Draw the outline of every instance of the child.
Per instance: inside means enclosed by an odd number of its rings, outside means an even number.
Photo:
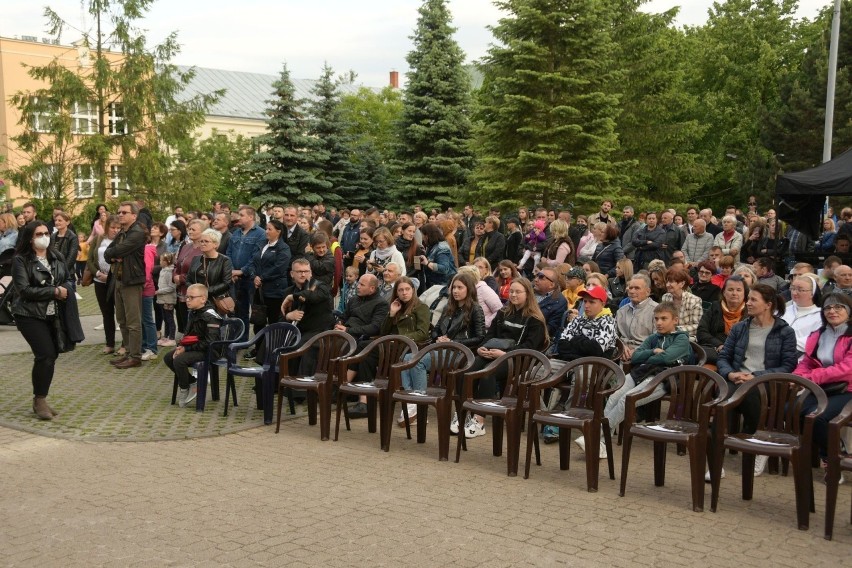
[[[328,238],[326,234],[322,232],[314,232],[310,238],[310,245],[312,252],[306,255],[311,267],[312,277],[320,282],[326,284],[331,289],[333,285],[333,281],[335,268],[335,260],[333,255],[329,253]]]
[[[518,265],[519,269],[524,269],[528,261],[532,256],[535,266],[540,261],[541,253],[538,249],[540,245],[544,243],[546,239],[545,226],[545,220],[539,219],[533,223],[533,227],[524,239],[524,253]]]
[[[165,328],[163,337],[157,341],[157,345],[166,347],[175,346],[175,331],[174,308],[177,298],[175,285],[173,281],[174,259],[174,254],[170,253],[163,253],[160,258],[161,269],[158,281],[158,288],[156,292],[157,298],[157,303],[162,306],[162,315]]]
[[[345,273],[344,284],[343,284],[337,309],[341,312],[345,311],[346,306],[351,299],[357,295],[357,283],[359,276],[359,269],[355,266],[350,266],[346,268]]]
[[[623,386],[609,397],[603,414],[609,421],[609,429],[614,429],[624,420],[626,396],[640,391],[644,387],[643,383],[666,368],[694,363],[688,334],[677,330],[678,320],[678,309],[672,302],[662,302],[654,308],[655,333],[646,338],[634,352],[630,360],[632,367]],[[665,394],[664,384],[659,384],[651,395],[639,401],[640,406],[661,399]],[[601,439],[600,446],[600,457],[606,457],[605,443]],[[585,450],[585,440],[581,437],[574,441]]]
[[[509,298],[509,291],[512,281],[520,276],[514,263],[509,260],[502,260],[498,265],[497,273],[498,272],[497,282],[498,288],[498,295],[503,303],[505,305]]]
[[[88,257],[89,249],[89,244],[87,240],[87,236],[85,232],[81,231],[78,236],[79,248],[76,260],[76,275],[78,284],[81,284]]]

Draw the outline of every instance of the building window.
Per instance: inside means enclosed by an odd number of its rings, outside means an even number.
[[[54,163],[43,167],[36,171],[33,176],[33,197],[39,199],[48,198],[56,193],[55,188],[60,186],[59,181],[59,169]]]
[[[72,107],[72,132],[76,134],[93,134],[98,132],[98,127],[99,123],[97,110],[95,105],[91,102],[79,103],[75,102]]]
[[[99,181],[96,174],[95,168],[91,164],[75,165],[75,177],[74,181],[75,193],[76,198],[90,198],[93,196],[95,187]]]
[[[129,191],[129,185],[126,178],[126,174],[124,166],[118,165],[110,165],[110,185],[112,197],[118,197],[120,193]]]
[[[30,97],[31,119],[31,125],[33,130],[37,132],[51,132],[51,122],[56,115],[56,106],[46,99],[34,96]]]
[[[109,108],[109,134],[114,135],[126,134],[128,133],[126,121],[124,115],[123,105],[120,103],[110,103]]]

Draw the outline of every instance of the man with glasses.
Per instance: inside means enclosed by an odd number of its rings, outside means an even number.
[[[281,310],[285,321],[292,323],[298,327],[301,333],[301,339],[297,348],[319,333],[331,329],[335,323],[333,312],[333,299],[328,285],[313,278],[310,261],[302,256],[293,260],[290,273],[292,285],[285,290]],[[304,376],[313,375],[316,365],[316,350],[312,350],[293,363],[298,368],[291,368],[289,372]]]
[[[197,338],[196,342],[184,341],[164,357],[164,361],[168,368],[173,371],[178,382],[178,405],[182,408],[197,398],[197,385],[191,377],[190,370],[194,364],[203,360],[211,342],[218,340],[222,319],[213,307],[208,302],[208,289],[202,284],[192,284],[187,288],[187,292],[185,297],[188,310],[188,321],[184,338]]]
[[[144,249],[146,242],[146,234],[141,225],[137,222],[138,206],[135,201],[124,201],[120,205],[117,213],[121,230],[104,252],[105,262],[110,263],[115,287],[114,297],[116,317],[119,322],[126,354],[109,362],[117,369],[124,369],[141,366],[142,331],[141,314],[142,293],[146,278],[144,262]]]
[[[544,316],[550,338],[558,337],[561,330],[561,325],[568,307],[566,298],[561,293],[561,286],[558,286],[557,273],[553,268],[545,268],[537,273],[533,281],[533,288],[536,300]]]

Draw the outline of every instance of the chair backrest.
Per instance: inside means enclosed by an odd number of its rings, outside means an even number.
[[[542,373],[546,376],[550,376],[552,368],[549,360],[542,352],[530,349],[518,349],[506,353],[488,365],[495,368],[504,363],[508,365],[506,383],[502,397],[525,399],[527,386],[540,378]]]
[[[345,332],[337,330],[330,330],[319,334],[314,337],[307,343],[318,350],[317,352],[315,373],[330,374],[332,367],[332,361],[336,359],[350,354],[355,351],[357,344],[356,340],[349,334]]]
[[[390,378],[391,370],[391,366],[402,361],[404,356],[409,353],[414,354],[418,352],[418,350],[415,342],[409,338],[401,335],[389,335],[378,338],[374,340],[364,348],[364,352],[374,349],[378,349],[378,360],[375,379],[386,380]]]
[[[709,422],[709,413],[710,407],[727,398],[728,386],[724,379],[715,372],[697,365],[690,365],[670,368],[656,375],[646,388],[651,389],[650,384],[667,383],[670,396],[670,400],[667,416],[668,420],[681,420],[695,422],[699,422],[702,417],[702,412],[706,412],[706,418]]]
[[[596,401],[602,400],[601,396],[607,389],[611,391],[621,387],[626,379],[624,372],[617,363],[600,357],[584,357],[570,362],[559,371],[570,381],[573,376],[570,406],[576,408],[595,409]]]
[[[812,421],[801,421],[801,410],[806,398],[811,394],[817,399],[817,408],[811,416],[817,416],[823,413],[828,403],[827,396],[820,386],[807,379],[789,373],[768,373],[743,383],[729,400],[732,406],[736,406],[753,390],[758,390],[761,409],[757,427],[761,430],[798,435],[803,434],[802,426],[812,425]]]
[[[626,345],[621,338],[616,338],[615,346],[612,357],[612,361],[617,362],[621,362],[624,358],[626,351]]]
[[[220,342],[225,343],[233,342],[242,337],[245,325],[241,319],[237,318],[225,318],[222,323],[220,329]]]
[[[429,352],[431,360],[428,372],[427,385],[438,387],[449,387],[451,377],[464,372],[473,365],[475,357],[472,351],[467,347],[457,342],[449,341],[450,342],[433,343],[418,351],[418,356]]]
[[[276,322],[265,327],[258,333],[258,337],[262,335],[265,343],[263,353],[264,357],[263,364],[272,367],[277,365],[278,357],[283,348],[295,347],[299,342],[301,338],[301,334],[298,328],[293,324],[286,322]]]
[[[707,361],[707,356],[706,352],[698,343],[694,341],[690,341],[690,346],[692,350],[694,358],[694,365],[699,366],[704,365]]]

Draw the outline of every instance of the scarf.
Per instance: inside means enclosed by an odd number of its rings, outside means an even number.
[[[375,259],[382,261],[386,261],[397,251],[397,247],[394,245],[392,245],[384,249],[378,248],[374,249]]]
[[[730,231],[723,231],[723,238],[725,243],[727,243],[731,241],[734,235],[735,231],[736,230],[732,230]]]
[[[720,304],[722,311],[725,329],[725,334],[729,335],[732,327],[741,320],[743,312],[745,308],[745,301],[740,305],[738,309],[734,310],[730,310],[727,306],[725,301],[721,299]]]

